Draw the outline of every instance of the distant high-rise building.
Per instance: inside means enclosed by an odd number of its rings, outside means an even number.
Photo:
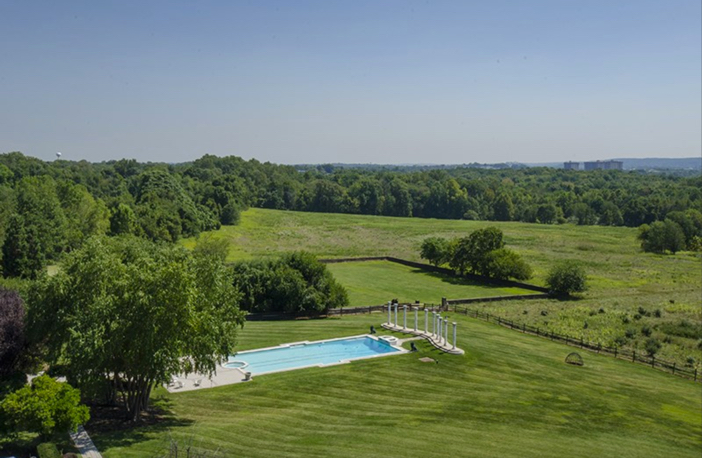
[[[623,170],[623,162],[621,161],[610,160],[606,161],[601,161],[584,162],[584,170],[588,171],[593,170]]]
[[[569,170],[579,170],[580,165],[579,162],[575,162],[569,161],[568,162],[564,162],[564,169]]]

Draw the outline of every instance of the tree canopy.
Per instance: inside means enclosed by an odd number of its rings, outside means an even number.
[[[251,312],[275,312],[313,314],[322,312],[330,308],[335,308],[348,305],[348,297],[345,289],[333,277],[324,264],[318,262],[314,256],[305,252],[297,252],[285,255],[280,258],[271,260],[239,262],[233,265],[235,285],[242,293],[241,308]]]
[[[553,266],[550,270],[547,275],[546,283],[551,291],[556,294],[569,294],[586,291],[587,287],[587,276],[583,267],[578,263],[574,261],[564,261]]]
[[[29,304],[29,326],[33,342],[46,347],[49,363],[60,363],[69,380],[90,395],[101,394],[113,399],[115,394],[121,394],[125,411],[130,419],[136,420],[141,410],[147,406],[153,384],[166,383],[174,374],[193,372],[211,374],[219,361],[233,353],[237,328],[243,324],[243,316],[238,307],[238,294],[233,285],[231,270],[224,265],[225,252],[206,241],[191,253],[180,247],[156,244],[131,236],[113,238],[97,237],[89,239],[80,250],[76,250],[66,257],[56,275],[42,278],[31,292]]]
[[[23,301],[19,294],[15,291],[7,290],[0,286],[0,376],[11,373],[15,368],[17,362],[25,346],[25,311]]]

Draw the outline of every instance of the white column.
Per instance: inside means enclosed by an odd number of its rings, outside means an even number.
[[[432,334],[434,335],[436,334],[436,330],[437,316],[436,312],[432,311]]]
[[[403,328],[406,329],[407,327],[407,305],[403,305]]]
[[[440,315],[438,318],[438,341],[439,345],[441,343],[441,339],[443,327],[443,319]]]
[[[391,317],[391,312],[392,306],[390,300],[388,303],[388,318],[387,322],[389,326],[390,325],[392,324]]]
[[[449,323],[448,319],[446,319],[445,324],[444,342],[447,346],[448,344],[448,339]]]
[[[456,347],[456,328],[457,326],[456,322],[453,322],[453,349],[457,348]]]
[[[398,319],[398,306],[396,303],[394,306],[394,323],[395,327],[397,327]]]
[[[418,328],[418,307],[415,307],[414,310],[415,314],[414,319],[414,331],[417,332]]]
[[[429,313],[428,309],[425,308],[425,324],[424,329],[425,335],[428,331],[428,313]]]

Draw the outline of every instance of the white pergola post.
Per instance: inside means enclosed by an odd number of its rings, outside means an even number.
[[[436,326],[436,312],[432,311],[432,334],[435,334]]]
[[[449,322],[447,318],[445,321],[444,344],[448,345],[448,340]]]
[[[407,327],[407,304],[403,305],[403,328],[406,329]]]
[[[453,349],[457,348],[456,347],[456,331],[457,323],[455,322],[453,322]]]
[[[397,327],[398,317],[398,306],[396,303],[394,306],[394,326]]]
[[[441,339],[443,327],[443,319],[440,315],[438,318],[438,332],[439,330],[438,336],[438,340],[439,344],[441,343]]]
[[[428,332],[428,313],[429,313],[428,309],[425,308],[425,318],[424,333],[427,334]]]
[[[417,332],[418,328],[418,307],[414,307],[414,313],[415,311],[414,318],[414,331]]]
[[[391,325],[392,323],[391,318],[391,314],[392,306],[391,301],[388,301],[388,317],[387,321],[388,325]]]

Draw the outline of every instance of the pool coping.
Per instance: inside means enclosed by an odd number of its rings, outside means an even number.
[[[357,335],[311,341],[307,340],[282,344],[275,346],[246,350],[230,355],[227,360],[217,364],[217,369],[211,378],[198,374],[190,374],[174,377],[173,383],[164,387],[171,393],[185,392],[250,381],[259,376],[316,367],[324,368],[350,363],[354,361],[409,353],[410,351],[401,347],[403,342],[400,338],[395,345],[379,338],[380,336],[368,334]],[[236,360],[237,356],[253,352],[287,348],[297,345],[306,345],[367,337],[382,343],[397,351],[346,359],[330,363],[319,363],[258,373],[254,375],[240,368],[229,368],[224,366],[231,358]],[[210,383],[203,383],[205,381]]]

